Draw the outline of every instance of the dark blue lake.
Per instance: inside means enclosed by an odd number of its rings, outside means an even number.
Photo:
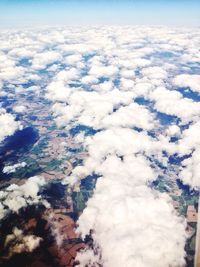
[[[18,152],[23,153],[25,152],[38,140],[39,136],[38,132],[35,128],[31,127],[28,127],[21,130],[16,131],[14,135],[7,137],[6,139],[0,147],[0,172],[2,169],[4,164],[3,163],[7,160],[13,160],[13,162],[16,162],[18,158]]]

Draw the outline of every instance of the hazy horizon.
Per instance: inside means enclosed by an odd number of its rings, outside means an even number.
[[[129,0],[122,1],[112,0],[107,1],[103,0],[96,1],[90,0],[40,0],[2,0],[0,3],[0,9],[1,13],[0,20],[0,28],[8,28],[52,26],[73,25],[71,26],[82,25],[100,25],[104,24],[115,25],[158,25],[192,27],[196,27],[200,26],[200,18],[199,14],[200,6],[200,2],[195,0],[189,1],[187,0],[183,1],[177,0],[173,1],[159,0],[143,0],[139,1]]]

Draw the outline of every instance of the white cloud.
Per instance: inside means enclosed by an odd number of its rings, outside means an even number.
[[[1,202],[0,211],[0,219],[4,218],[9,212],[17,212],[23,207],[40,203],[46,206],[46,207],[50,207],[47,201],[43,200],[41,196],[39,194],[40,187],[45,186],[46,182],[44,178],[40,176],[35,176],[30,178],[23,184],[24,185],[19,186],[16,184],[12,184],[5,189],[4,191],[0,191],[0,198]]]
[[[32,61],[32,68],[36,69],[37,70],[43,69],[48,65],[60,60],[61,60],[61,57],[59,53],[53,51],[49,51],[47,52],[39,53],[35,55]]]
[[[184,159],[181,164],[180,173],[180,179],[186,184],[192,187],[193,188],[199,189],[200,187],[200,181],[199,176],[200,166],[199,162],[200,152],[200,142],[199,138],[200,132],[200,123],[198,122],[190,125],[189,128],[183,131],[180,139],[178,142],[178,151],[180,156],[184,156],[185,155],[189,156],[189,158]]]
[[[93,194],[79,220],[79,230],[83,236],[93,230],[94,250],[89,249],[76,256],[83,266],[101,263],[105,266],[166,267],[184,266],[185,224],[173,209],[170,197],[150,189],[149,184],[163,171],[154,165],[154,159],[172,171],[172,180],[177,175],[186,183],[193,187],[199,187],[198,177],[199,131],[200,104],[174,90],[174,86],[188,87],[195,92],[199,92],[198,75],[193,74],[199,60],[199,31],[195,29],[172,29],[165,27],[108,27],[87,27],[78,29],[64,28],[33,31],[14,32],[3,34],[1,40],[0,67],[0,95],[12,97],[25,91],[21,83],[33,80],[35,85],[28,88],[25,92],[45,95],[52,103],[52,112],[58,126],[69,129],[80,124],[99,130],[94,136],[87,137],[83,134],[78,135],[77,139],[88,153],[82,164],[75,168],[65,182],[73,185],[88,175],[95,173],[100,176]],[[41,200],[37,186],[34,182],[27,187],[12,186],[1,193],[2,197],[7,196],[7,207],[3,199],[0,208],[3,217],[10,210],[17,211],[21,207]],[[179,173],[173,174],[173,168],[167,157],[176,153],[180,156],[191,153],[191,157],[183,162]],[[181,119],[178,125],[170,122],[164,127],[155,119],[157,112],[175,116]],[[28,58],[29,68],[19,66],[19,59]],[[5,126],[8,135],[13,133],[14,117],[9,126]],[[133,103],[137,97],[141,98],[141,104]],[[20,109],[16,103],[13,110],[18,113]],[[189,123],[188,129],[182,129],[181,125]],[[179,138],[174,142],[170,142],[171,137]],[[179,75],[180,68],[187,74]],[[46,68],[47,72],[41,74],[41,69]],[[141,132],[137,132],[134,127],[141,128]],[[4,124],[8,114],[3,119]],[[9,94],[5,91],[9,87]],[[9,86],[5,83],[14,83]]]
[[[178,143],[178,150],[180,155],[182,156],[186,154],[188,155],[188,154],[192,153],[192,152],[196,147],[200,145],[199,135],[200,133],[200,122],[196,122],[196,123],[191,124],[188,128],[184,130],[181,136],[181,138]]]
[[[173,82],[176,86],[185,88],[189,87],[192,91],[197,92],[199,93],[200,91],[200,75],[183,74],[179,75],[178,75],[174,78]]]
[[[170,199],[167,195],[158,193],[152,190],[147,186],[150,181],[156,179],[157,175],[150,166],[150,162],[144,157],[143,153],[151,154],[159,150],[160,145],[143,133],[138,133],[132,130],[119,128],[115,128],[98,133],[93,137],[89,137],[84,140],[89,154],[88,158],[84,160],[83,166],[79,166],[74,169],[72,173],[75,177],[83,177],[93,173],[93,172],[101,176],[97,182],[93,197],[88,200],[87,207],[83,212],[78,221],[78,231],[84,236],[90,232],[90,228],[94,230],[93,237],[99,256],[95,255],[91,260],[92,255],[91,251],[79,254],[77,258],[80,262],[80,267],[83,264],[98,261],[102,261],[104,266],[133,266],[150,266],[154,267],[167,266],[182,266],[184,262],[185,225],[182,218],[177,216],[174,210]],[[173,236],[173,239],[169,239],[168,236]]]
[[[193,188],[199,189],[200,187],[200,181],[199,177],[200,169],[200,160],[199,162],[200,154],[200,145],[193,153],[191,157],[186,159],[182,162],[182,165],[183,167],[181,172],[180,175],[181,180],[186,184],[190,185]]]
[[[93,194],[78,221],[78,230],[84,237],[92,228],[95,250],[89,249],[78,254],[77,258],[82,266],[101,263],[105,266],[150,266],[155,267],[184,266],[184,246],[186,237],[184,220],[175,212],[170,198],[165,194],[156,192],[148,186],[162,170],[154,168],[150,160],[157,160],[168,167],[168,156],[176,153],[180,155],[192,151],[195,141],[190,140],[191,144],[187,145],[186,130],[181,132],[180,124],[191,122],[195,124],[199,119],[200,113],[199,103],[185,97],[173,89],[172,79],[183,61],[182,52],[187,47],[192,48],[192,43],[188,39],[189,33],[163,28],[138,27],[116,28],[109,28],[99,28],[73,34],[73,44],[60,45],[57,49],[63,52],[66,64],[77,67],[77,76],[65,78],[63,74],[57,74],[52,80],[48,87],[47,98],[53,102],[52,111],[58,126],[69,128],[81,124],[101,130],[93,136],[87,137],[82,134],[77,136],[77,141],[81,142],[88,154],[81,165],[74,168],[71,175],[65,179],[66,183],[73,185],[88,175],[95,173],[100,176]],[[169,123],[165,128],[155,119],[157,111],[182,119],[179,125]],[[136,97],[144,97],[144,103],[138,104],[133,102]],[[83,84],[73,88],[71,83],[78,80]],[[176,137],[181,140],[174,142],[170,142],[170,137]],[[153,131],[156,136],[150,137],[149,130]],[[134,127],[141,128],[142,132],[137,132]],[[113,38],[108,38],[112,32]]]
[[[173,124],[169,126],[166,130],[168,136],[171,137],[180,137],[181,134],[180,129],[177,125]]]
[[[90,68],[89,75],[90,75],[94,76],[98,78],[99,77],[105,76],[106,77],[112,77],[117,74],[118,70],[118,68],[114,66],[106,66],[99,64],[97,65],[92,65],[91,70]]]
[[[21,128],[21,125],[19,121],[15,121],[15,117],[11,114],[7,113],[5,109],[0,109],[0,142],[1,142],[8,136],[9,136],[13,135],[16,130]]]
[[[22,66],[16,66],[16,64],[15,60],[10,58],[10,57],[5,54],[0,54],[0,81],[7,82],[14,82],[23,77],[25,70]]]
[[[113,128],[113,130],[109,130],[98,133],[93,137],[85,139],[88,146],[89,158],[85,160],[83,167],[78,167],[73,170],[73,175],[80,177],[86,176],[94,172],[102,176],[98,180],[93,197],[87,202],[87,207],[83,212],[78,221],[79,226],[78,230],[83,236],[89,233],[90,229],[94,230],[93,238],[95,243],[99,248],[99,252],[102,256],[103,266],[110,266],[139,266],[172,266],[183,265],[184,261],[184,244],[185,240],[184,225],[181,218],[177,216],[172,206],[170,198],[163,194],[156,193],[147,187],[148,182],[154,180],[156,176],[148,161],[142,156],[137,155],[143,151],[152,151],[152,144],[150,139],[142,133],[138,133],[128,129]],[[85,256],[78,256],[79,260],[85,262]],[[172,240],[168,238],[169,235],[175,238]],[[88,259],[89,262],[94,259]]]
[[[68,70],[63,70],[57,73],[52,82],[48,85],[47,90],[47,95],[46,93],[47,98],[48,98],[53,101],[57,101],[66,102],[71,92],[71,89],[69,85],[67,84],[79,78],[79,72],[74,68],[72,68]]]
[[[181,220],[174,212],[172,205],[168,197],[154,194],[147,188],[139,187],[133,188],[124,185],[122,181],[118,186],[114,181],[109,184],[109,176],[97,184],[94,197],[88,201],[87,207],[83,212],[78,221],[79,229],[83,235],[89,232],[90,229],[94,229],[93,237],[98,247],[99,245],[99,252],[102,256],[103,266],[108,267],[117,266],[133,266],[144,267],[148,266],[157,267],[180,266],[184,266],[184,244],[185,240],[184,231],[184,225]],[[91,258],[92,254],[87,260],[77,257],[81,261],[79,266],[85,266],[84,264],[96,259]]]
[[[133,80],[129,79],[121,78],[120,83],[120,88],[124,90],[125,90],[129,91],[127,90],[133,90],[134,88],[135,82]]]
[[[141,106],[136,103],[131,103],[130,105],[121,107],[114,113],[105,117],[102,121],[102,126],[105,127],[115,126],[130,127],[136,127],[141,128],[147,130],[152,129],[156,124],[155,118],[154,117],[149,111],[146,107]]]
[[[150,99],[155,101],[155,103],[154,108],[158,111],[169,115],[176,116],[182,119],[183,122],[185,123],[189,122],[193,120],[198,120],[200,115],[200,104],[199,102],[195,102],[190,99],[184,98],[182,97],[181,93],[178,92],[174,90],[167,90],[166,88],[162,87],[158,87],[151,93],[150,94]]]
[[[62,105],[62,109],[60,104],[54,104],[53,111],[56,117],[56,121],[60,126],[64,126],[68,122],[72,121],[76,119],[77,123],[84,124],[95,128],[102,127],[101,122],[107,115],[112,113],[114,108],[116,108],[122,105],[126,105],[130,103],[132,99],[132,92],[123,92],[116,89],[104,93],[98,92],[89,92],[81,90],[77,90],[70,88],[68,92],[67,96],[62,98],[63,103],[65,100],[69,105]],[[55,98],[51,96],[51,100]]]
[[[71,55],[67,56],[64,60],[64,63],[69,65],[72,66],[77,66],[77,64],[80,66],[79,64],[82,62],[82,56],[79,54],[75,55],[77,54],[73,55]]]
[[[23,168],[27,165],[26,162],[20,162],[22,163],[18,163],[11,166],[5,166],[3,169],[3,173],[4,173],[8,174],[13,173],[19,168]]]
[[[31,252],[37,248],[42,240],[43,239],[34,235],[26,234],[24,234],[22,230],[21,230],[16,227],[14,227],[12,233],[6,236],[4,247],[5,248],[8,250],[8,256],[9,258],[16,254],[19,254],[25,252]]]
[[[144,68],[142,69],[142,73],[145,77],[147,76],[148,78],[155,79],[167,79],[167,72],[163,69],[160,67],[154,67],[156,66],[152,67]]]

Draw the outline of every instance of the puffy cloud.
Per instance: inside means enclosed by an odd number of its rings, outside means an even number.
[[[39,195],[40,187],[45,186],[46,182],[44,178],[40,176],[35,176],[30,178],[24,183],[24,184],[20,186],[16,184],[12,184],[7,187],[4,191],[0,191],[0,198],[1,202],[0,209],[0,219],[4,218],[9,212],[17,212],[23,207],[40,203],[48,207],[49,205],[47,201],[43,200],[41,196]]]
[[[3,173],[4,173],[8,174],[13,173],[19,168],[23,168],[27,165],[26,162],[20,162],[22,163],[18,163],[11,166],[5,166],[3,169]]]
[[[63,101],[61,102],[67,101],[68,98],[70,93],[70,88],[66,87],[63,82],[52,82],[48,87],[48,91],[47,96],[48,98],[54,101],[56,100],[57,101]]]
[[[82,63],[83,65],[82,60],[82,56],[79,54],[75,55],[77,54],[73,55],[71,55],[67,56],[64,60],[64,63],[70,66],[76,66],[80,67],[83,66]]]
[[[11,136],[16,130],[21,128],[21,125],[19,121],[15,121],[15,117],[11,114],[7,113],[6,110],[1,108],[0,111],[0,142],[2,142],[7,136]]]
[[[159,166],[155,167],[154,161],[161,162],[167,169],[169,164],[169,155],[184,155],[193,151],[197,134],[193,132],[191,127],[199,121],[199,103],[185,97],[177,91],[172,89],[174,85],[172,79],[183,61],[182,53],[188,46],[188,54],[192,53],[192,43],[189,39],[190,33],[164,28],[129,28],[116,28],[114,32],[112,27],[105,29],[92,29],[87,33],[91,38],[85,38],[85,34],[80,32],[73,35],[73,44],[65,44],[58,47],[65,56],[65,63],[73,68],[76,66],[77,75],[70,76],[58,72],[47,87],[47,98],[53,102],[52,111],[58,126],[70,128],[81,124],[99,130],[94,136],[77,135],[77,139],[88,153],[88,157],[84,159],[82,163],[74,168],[70,176],[65,178],[65,183],[73,185],[88,175],[96,174],[99,176],[93,196],[89,199],[87,206],[78,220],[78,231],[83,237],[93,230],[94,250],[90,248],[79,253],[77,257],[81,266],[94,266],[100,264],[107,266],[150,266],[155,267],[184,266],[184,246],[186,237],[184,220],[175,212],[170,197],[165,194],[156,192],[149,185],[163,171]],[[167,126],[160,125],[156,118],[158,112],[178,117],[180,121],[178,125],[169,122]],[[188,170],[192,166],[190,161],[184,161],[185,167],[181,171]],[[188,129],[184,130],[179,126],[185,123],[193,123]],[[172,178],[179,176],[185,182],[181,174],[174,171]],[[194,186],[191,176],[187,175],[190,185]],[[178,141],[171,141],[171,137],[177,137]],[[114,38],[106,37],[112,33]],[[169,170],[173,172],[172,165]],[[191,71],[189,67],[185,71]]]
[[[199,102],[195,102],[190,99],[184,98],[182,97],[181,93],[178,92],[174,90],[169,90],[163,87],[158,87],[150,93],[150,99],[155,101],[155,103],[154,107],[157,111],[181,118],[184,123],[190,122],[192,120],[198,120],[200,115],[200,104]]]
[[[198,101],[193,101],[175,90],[175,86],[186,87],[199,93],[198,76],[193,74],[198,67],[199,57],[199,30],[175,29],[164,27],[95,27],[75,29],[52,29],[27,32],[7,32],[2,35],[0,45],[2,51],[0,55],[1,67],[0,80],[1,96],[20,94],[24,92],[40,94],[52,102],[51,110],[58,126],[63,127],[67,130],[81,124],[98,130],[94,136],[78,135],[76,139],[89,155],[79,165],[74,168],[71,175],[64,180],[72,186],[89,174],[95,174],[99,176],[94,192],[78,222],[78,230],[84,237],[93,229],[94,249],[83,250],[77,257],[81,266],[94,266],[100,263],[104,266],[173,267],[184,265],[185,222],[174,210],[170,198],[165,194],[156,192],[150,185],[160,173],[166,176],[156,161],[164,165],[171,174],[171,179],[181,178],[186,183],[193,187],[199,187],[198,177],[199,129],[200,105]],[[0,209],[3,216],[10,210],[17,211],[20,207],[42,201],[35,183],[27,188],[13,185],[0,193],[8,198],[5,204],[6,198],[2,198]],[[180,156],[192,156],[182,162],[179,173],[169,161],[169,156],[176,154]],[[176,123],[168,121],[165,127],[156,118],[159,112],[177,117]],[[19,84],[28,82],[35,84],[25,89]],[[20,113],[20,109],[16,103],[13,110]],[[180,67],[186,74],[179,74]],[[14,84],[6,87],[9,82]],[[175,141],[170,140],[175,137]]]
[[[197,123],[190,124],[188,128],[183,131],[180,139],[178,142],[178,150],[179,154],[183,156],[183,155],[192,153],[193,150],[200,145],[199,135],[200,133],[200,122],[195,122]]]
[[[168,136],[171,137],[177,136],[178,138],[181,134],[181,133],[180,129],[177,125],[173,124],[169,126],[166,130]]]
[[[104,82],[93,86],[92,88],[96,91],[100,91],[101,92],[106,91],[110,91],[112,90],[114,86],[112,81],[104,81]]]
[[[144,153],[150,155],[159,153],[160,145],[159,141],[155,141],[143,133],[139,133],[133,130],[114,127],[114,128],[97,133],[94,137],[87,137],[84,141],[90,156],[84,160],[83,166],[76,167],[72,172],[73,177],[84,177],[93,173],[100,175],[95,188],[93,197],[89,199],[87,206],[78,220],[78,230],[83,237],[89,233],[91,229],[95,232],[92,234],[96,248],[97,254],[90,251],[80,253],[77,258],[80,262],[80,266],[96,264],[95,266],[102,262],[104,266],[138,266],[184,266],[184,261],[185,225],[183,219],[177,215],[168,196],[154,191],[148,187],[148,183],[154,180],[157,176],[156,172],[152,169],[150,163],[144,155]],[[175,237],[172,239],[167,238],[169,235]],[[75,181],[72,177],[71,181]]]
[[[104,266],[133,266],[143,267],[150,266],[155,267],[184,266],[184,244],[185,240],[184,229],[184,225],[181,220],[174,212],[172,205],[167,197],[154,194],[145,187],[140,187],[132,188],[127,186],[123,187],[123,182],[117,186],[114,181],[111,183],[104,181],[110,178],[106,177],[105,180],[97,184],[94,197],[89,200],[87,207],[79,219],[79,230],[83,235],[88,233],[89,229],[94,229],[93,237],[96,243],[99,247],[99,252],[102,256],[102,261]],[[80,266],[86,266],[91,261],[96,261],[95,257],[92,254],[86,261],[85,256],[77,257],[80,261]]]
[[[21,230],[16,227],[13,228],[13,233],[10,234],[6,236],[5,242],[4,244],[4,248],[8,250],[8,258],[12,257],[13,255],[18,254],[25,252],[27,252],[29,253],[36,249],[40,244],[40,243],[42,240],[43,239],[34,235],[26,234],[24,234],[22,230]]]
[[[182,75],[177,75],[174,79],[173,81],[176,86],[181,87],[187,87],[185,88],[189,87],[192,91],[197,92],[199,93],[200,91],[200,75],[184,74],[180,74]]]
[[[152,79],[166,79],[167,77],[167,72],[163,69],[161,67],[157,67],[153,66],[155,67],[144,68],[142,69],[142,73],[143,75],[148,77]]]
[[[67,84],[79,78],[79,72],[74,68],[72,68],[68,70],[63,70],[57,73],[52,82],[48,85],[47,90],[47,95],[46,93],[47,98],[48,98],[53,101],[57,101],[66,102],[71,92],[71,87]]]
[[[191,124],[187,130],[186,128],[183,132],[179,141],[178,142],[178,151],[181,156],[187,155],[187,158],[182,161],[180,170],[180,179],[186,184],[198,190],[200,186],[199,174],[200,166],[199,162],[200,152],[200,142],[199,138],[200,130],[200,124],[199,122]]]
[[[153,191],[147,186],[150,181],[156,179],[156,174],[150,166],[150,164],[143,155],[142,151],[152,150],[151,145],[151,140],[143,134],[127,129],[114,128],[113,131],[109,130],[98,133],[92,138],[85,139],[88,145],[89,158],[85,160],[83,167],[74,168],[73,175],[82,177],[94,172],[101,176],[97,182],[93,197],[88,200],[87,207],[83,212],[78,221],[78,230],[83,237],[89,233],[92,228],[94,230],[93,237],[99,256],[95,255],[92,259],[87,257],[88,253],[92,256],[91,252],[81,253],[77,258],[80,262],[80,266],[96,262],[97,266],[102,261],[104,266],[138,266],[167,266],[184,266],[184,244],[186,236],[184,230],[185,226],[182,218],[177,216],[170,199],[167,195]],[[167,238],[169,235],[175,237],[172,239]]]
[[[32,61],[32,66],[33,68],[38,70],[43,69],[48,65],[60,60],[61,58],[60,54],[56,52],[52,51],[48,51],[48,52],[39,53],[36,55],[35,56]]]
[[[68,91],[67,101],[68,105],[62,105],[62,107],[56,103],[53,107],[53,111],[55,116],[58,118],[56,120],[59,126],[67,125],[65,124],[76,119],[79,124],[84,124],[96,128],[101,127],[101,122],[104,117],[113,112],[113,109],[123,105],[129,104],[131,102],[133,93],[129,92],[123,92],[117,89],[112,90],[107,92],[107,91],[103,94],[99,92],[89,92],[81,90],[74,90],[71,87]],[[65,97],[62,101],[64,102]]]
[[[9,57],[8,55],[4,54],[0,54],[0,81],[7,82],[14,82],[22,77],[23,77],[25,70],[22,66],[17,66],[15,60]]]
[[[98,64],[100,65],[92,65],[91,70],[90,68],[89,75],[91,75],[96,77],[100,77],[104,76],[107,77],[111,77],[117,74],[118,70],[118,68],[114,66],[106,66],[102,65]]]
[[[121,89],[129,91],[127,90],[133,90],[135,83],[133,80],[129,79],[121,78],[120,83],[120,85]]]
[[[98,83],[98,79],[95,77],[91,75],[87,75],[81,78],[81,83],[89,85],[91,84],[95,84]]]
[[[144,129],[150,129],[154,127],[155,127],[156,122],[153,115],[152,115],[146,107],[141,106],[136,103],[131,103],[130,105],[121,107],[115,112],[110,115],[106,116],[102,121],[102,126],[107,126],[105,127],[112,126],[132,127],[136,127]]]
[[[95,267],[103,264],[102,260],[101,260],[100,256],[97,251],[95,253],[93,249],[84,249],[86,250],[82,250],[77,254],[76,258],[77,262],[81,262],[82,266],[89,266],[89,267],[93,266]]]
[[[200,160],[199,162],[200,154],[200,145],[193,153],[191,157],[186,159],[182,162],[182,166],[183,166],[182,170],[180,174],[180,177],[184,183],[189,185],[193,188],[199,189],[200,185],[199,172],[200,174]]]

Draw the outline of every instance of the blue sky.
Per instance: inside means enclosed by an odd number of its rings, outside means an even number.
[[[152,25],[157,24],[161,25],[186,26],[200,26],[200,0],[0,0],[0,28],[21,27],[27,27],[55,25],[80,25],[103,24],[137,24]]]

